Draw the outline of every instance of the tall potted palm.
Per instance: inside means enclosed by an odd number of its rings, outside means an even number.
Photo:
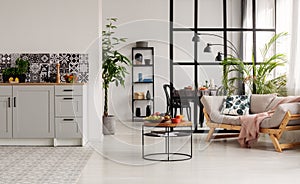
[[[231,56],[223,60],[221,64],[225,66],[225,71],[223,75],[223,85],[225,89],[229,95],[234,93],[238,89],[235,85],[237,81],[241,81],[244,84],[249,87],[251,93],[262,94],[276,93],[285,97],[286,93],[286,74],[271,78],[271,73],[279,66],[284,66],[286,62],[286,58],[285,54],[280,53],[270,54],[271,49],[275,46],[277,40],[282,37],[287,35],[287,32],[282,32],[274,35],[265,45],[261,50],[262,60],[257,66],[254,61],[254,57],[252,57],[252,64],[247,64],[239,58]],[[242,75],[235,75],[237,74],[229,75],[232,73],[238,73]]]
[[[127,66],[131,65],[131,61],[125,56],[116,50],[115,47],[121,43],[126,42],[126,38],[118,38],[114,36],[114,31],[118,27],[113,23],[117,22],[117,18],[107,18],[108,23],[106,25],[105,30],[102,31],[102,74],[104,94],[104,103],[103,126],[103,134],[106,135],[115,134],[115,118],[113,115],[109,115],[108,110],[108,92],[110,83],[115,83],[116,87],[120,85],[124,87],[125,77],[128,73],[126,67]]]

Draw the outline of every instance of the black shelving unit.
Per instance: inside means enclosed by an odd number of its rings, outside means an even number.
[[[143,121],[143,118],[147,117],[146,116],[146,109],[147,105],[151,105],[151,113],[153,113],[155,104],[154,97],[155,96],[154,91],[154,47],[133,47],[132,50],[132,64],[133,62],[132,69],[132,121]],[[135,98],[135,92],[144,93],[144,98],[140,99]],[[140,116],[136,117],[136,108],[140,108],[141,112]],[[149,90],[150,94],[150,99],[147,99],[146,95],[148,90]],[[139,73],[142,73],[142,77],[140,79]]]
[[[185,0],[188,1],[192,1],[193,5],[193,17],[190,18],[193,20],[193,26],[189,27],[174,27],[174,25],[178,25],[174,17],[175,13],[175,7],[176,3],[181,0],[170,0],[169,3],[170,6],[169,11],[169,52],[170,74],[170,85],[172,88],[175,83],[174,78],[174,68],[177,67],[186,66],[193,67],[194,74],[194,79],[193,84],[195,89],[198,89],[199,66],[216,66],[220,65],[220,62],[206,62],[198,61],[199,52],[198,47],[199,43],[195,41],[193,42],[191,37],[185,38],[189,40],[193,46],[193,61],[187,62],[182,62],[178,61],[174,58],[175,54],[174,43],[174,33],[191,33],[195,36],[199,33],[210,33],[214,34],[218,33],[222,35],[223,39],[221,42],[223,45],[223,51],[224,57],[227,57],[229,53],[228,46],[228,35],[232,33],[241,33],[241,38],[244,33],[250,33],[252,36],[254,63],[259,66],[259,62],[257,62],[257,52],[260,52],[257,49],[257,35],[260,33],[269,33],[276,34],[276,0],[271,0],[274,4],[274,12],[273,16],[274,22],[274,26],[266,28],[261,28],[257,26],[257,19],[267,17],[257,17],[257,7],[260,0],[240,0],[239,2],[241,6],[239,10],[241,17],[240,27],[229,26],[228,21],[228,6],[229,2],[236,2],[238,1],[231,1],[223,0],[218,2],[222,2],[222,10],[211,9],[212,12],[222,11],[222,26],[218,27],[199,27],[199,21],[200,15],[199,8],[202,4],[201,0]],[[193,120],[194,124],[195,132],[206,132],[204,131],[198,130],[199,115],[198,109],[199,99],[195,92],[194,98],[193,96],[194,106],[193,110],[194,112],[194,118]],[[250,1],[252,7],[251,14],[252,12],[251,22],[252,26],[244,27],[243,22],[246,16],[245,9],[245,4]],[[244,43],[242,39],[239,44],[239,52],[242,57],[243,55],[243,49]],[[224,66],[223,71],[226,70]],[[255,86],[253,86],[254,90],[255,92]],[[209,16],[205,17],[209,19]],[[173,109],[171,106],[171,112]],[[171,99],[173,98],[171,94]],[[203,124],[203,119],[201,120]],[[240,59],[244,59],[243,57]]]

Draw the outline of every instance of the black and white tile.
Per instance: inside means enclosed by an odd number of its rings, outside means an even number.
[[[10,67],[15,67],[16,63],[15,62],[17,58],[21,58],[29,61],[29,65],[28,72],[26,75],[26,82],[44,82],[45,77],[51,74],[56,74],[56,64],[59,63],[60,65],[60,69],[61,81],[64,82],[64,75],[73,73],[78,76],[78,82],[82,82],[86,83],[89,79],[89,71],[88,54],[70,53],[37,53],[39,54],[33,53],[14,53],[10,54],[2,53],[0,56],[0,78],[1,76],[0,83],[2,80],[2,73],[3,69]]]
[[[89,78],[89,73],[88,58],[88,54],[82,54],[81,56],[80,54],[79,63],[79,80],[85,83],[88,82]]]
[[[20,54],[14,53],[15,54],[11,54],[11,67],[15,67],[16,65],[16,61],[19,57],[20,59]]]
[[[60,58],[59,54],[51,54],[50,57],[50,64],[55,64],[60,62],[61,60],[61,56]]]
[[[2,64],[8,66],[6,67],[10,67],[11,61],[11,55],[9,54],[3,54],[1,60],[1,62]]]
[[[49,75],[50,77],[49,68],[50,64],[48,63],[43,63],[41,64],[40,77],[40,82],[45,82],[45,77],[46,79]]]

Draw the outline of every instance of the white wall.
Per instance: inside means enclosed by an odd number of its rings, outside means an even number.
[[[102,134],[101,124],[101,94],[102,96],[99,74],[100,65],[99,52],[99,30],[101,30],[101,17],[99,18],[101,7],[101,1],[97,0],[9,0],[1,0],[0,7],[0,22],[1,26],[0,33],[0,53],[63,53],[67,52],[74,53],[88,53],[90,66],[90,81],[88,85],[88,105],[89,139],[100,139]]]
[[[162,85],[169,82],[169,4],[169,0],[128,0],[124,1],[118,0],[103,0],[103,20],[102,24],[104,28],[106,18],[111,17],[119,18],[117,34],[120,36],[129,38],[127,44],[123,45],[119,51],[131,58],[131,48],[135,46],[135,42],[141,40],[149,41],[149,46],[153,46],[155,50],[155,110],[161,112],[165,112],[166,103]],[[126,79],[126,85],[125,89],[111,85],[111,98],[109,108],[110,113],[115,115],[122,120],[127,120],[131,119],[131,73]],[[213,26],[217,26],[222,27],[222,0],[201,0],[200,11],[203,13],[200,25],[204,27]],[[193,44],[192,39],[193,33],[177,33],[174,38],[175,58],[178,61],[193,61]],[[176,27],[193,27],[193,0],[176,0],[174,14]],[[194,76],[192,67],[176,67],[175,72],[175,87],[182,88],[189,85],[193,85]],[[216,84],[221,85],[222,68],[209,66],[199,68],[199,83],[204,84],[206,80],[214,78]],[[214,61],[215,54],[204,54],[202,51],[206,43],[201,41],[199,49],[199,61]],[[220,39],[212,40],[212,38],[205,38],[205,41],[221,41]]]
[[[155,50],[155,106],[156,111],[165,112],[165,97],[162,88],[163,83],[169,83],[169,72],[168,49],[169,31],[168,26],[169,26],[168,22],[169,6],[168,1],[154,0],[128,0],[124,1],[116,0],[103,0],[103,17],[102,26],[104,27],[106,18],[111,17],[118,17],[118,27],[117,34],[121,37],[127,37],[128,41],[120,47],[120,51],[131,59],[131,48],[135,46],[136,41],[144,40],[149,42],[149,46],[153,46]],[[131,66],[129,69],[130,73],[126,79],[126,86],[123,90],[121,86],[117,88],[113,85],[111,85],[110,92],[110,96],[109,113],[115,115],[122,120],[131,120]]]

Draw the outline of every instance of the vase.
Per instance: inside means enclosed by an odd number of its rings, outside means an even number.
[[[147,90],[146,97],[147,100],[150,100],[151,99],[151,95],[149,90]]]
[[[135,115],[136,113],[136,117],[140,117],[141,115],[141,110],[138,106],[138,108],[136,108]]]
[[[145,65],[150,65],[151,60],[149,59],[145,59],[144,62],[145,60]]]
[[[143,60],[143,55],[140,53],[136,53],[135,56],[135,61],[136,63],[134,64],[141,65]]]
[[[150,105],[147,105],[146,110],[146,116],[150,116],[151,114],[151,109]]]
[[[142,73],[138,73],[138,82],[142,82],[143,78],[142,76],[144,75]]]

